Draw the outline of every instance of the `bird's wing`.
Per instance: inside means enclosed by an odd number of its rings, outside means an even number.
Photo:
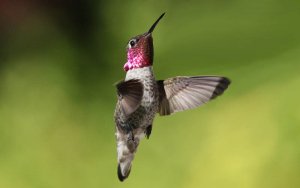
[[[118,97],[121,109],[124,113],[127,116],[134,112],[139,106],[141,102],[143,95],[143,86],[140,80],[134,79],[133,79],[126,81],[122,81],[120,82],[116,85],[117,89]]]
[[[222,94],[227,88],[231,81],[228,78],[215,76],[196,76],[192,77],[180,76],[179,77],[175,77],[164,80],[157,81],[159,92],[159,109],[158,111],[160,115],[168,115],[177,112],[189,109],[195,108]]]

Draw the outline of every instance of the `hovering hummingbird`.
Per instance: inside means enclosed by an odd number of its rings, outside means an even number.
[[[145,137],[149,138],[152,128],[152,123],[157,112],[162,116],[168,115],[177,112],[195,108],[202,105],[220,95],[225,91],[230,83],[229,78],[217,76],[179,76],[162,80],[156,80],[153,73],[153,53],[154,55],[153,45],[152,32],[165,13],[163,13],[150,28],[148,32],[134,37],[129,40],[127,47],[127,61],[124,66],[126,73],[125,80],[120,82],[116,85],[117,89],[118,99],[114,115],[116,127],[116,132],[118,169],[117,171],[119,180],[122,181],[129,176],[133,160],[139,144],[140,140]]]

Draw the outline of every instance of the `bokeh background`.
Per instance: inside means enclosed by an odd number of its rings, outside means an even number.
[[[109,1],[59,0],[44,1],[32,0],[21,0],[17,1],[1,0],[0,9],[0,187],[13,188],[67,188],[152,187],[160,188],[228,187],[233,188],[300,187],[300,25],[300,1],[264,0],[235,0],[223,1],[219,0],[185,1],[127,1],[113,0]],[[153,133],[150,140],[143,140],[135,159],[130,177],[124,183],[120,183],[117,178],[116,147],[114,133],[113,113],[116,100],[116,93],[113,84],[126,76],[122,68],[126,60],[125,47],[129,38],[146,31],[164,10],[168,12],[154,32],[155,58],[155,72],[158,79],[181,75],[224,75],[232,79],[232,84],[223,96],[198,109],[175,114],[170,117],[159,117],[155,119]]]

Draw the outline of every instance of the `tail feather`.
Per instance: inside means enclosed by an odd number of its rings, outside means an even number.
[[[120,181],[124,181],[124,179],[125,179],[129,176],[132,164],[132,162],[134,158],[134,151],[132,152],[129,150],[128,149],[127,145],[122,145],[124,146],[118,147],[118,177]]]
[[[135,141],[126,139],[128,138],[128,137],[117,132],[117,145],[118,163],[118,167],[117,171],[118,177],[120,181],[124,181],[129,175],[131,170],[132,162],[134,158],[135,153],[138,145],[138,140]]]
[[[128,171],[127,169],[125,175],[122,171],[121,166],[122,165],[118,164],[118,177],[121,182],[125,180],[129,175],[131,170],[131,166],[129,169]]]

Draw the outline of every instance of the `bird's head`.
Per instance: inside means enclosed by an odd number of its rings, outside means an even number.
[[[153,56],[154,52],[153,47],[153,42],[152,33],[155,27],[158,23],[165,13],[163,13],[156,21],[151,27],[148,32],[145,33],[134,37],[129,40],[127,47],[127,61],[124,66],[124,70],[126,71],[137,68],[144,68],[142,67],[152,66],[153,62]]]

